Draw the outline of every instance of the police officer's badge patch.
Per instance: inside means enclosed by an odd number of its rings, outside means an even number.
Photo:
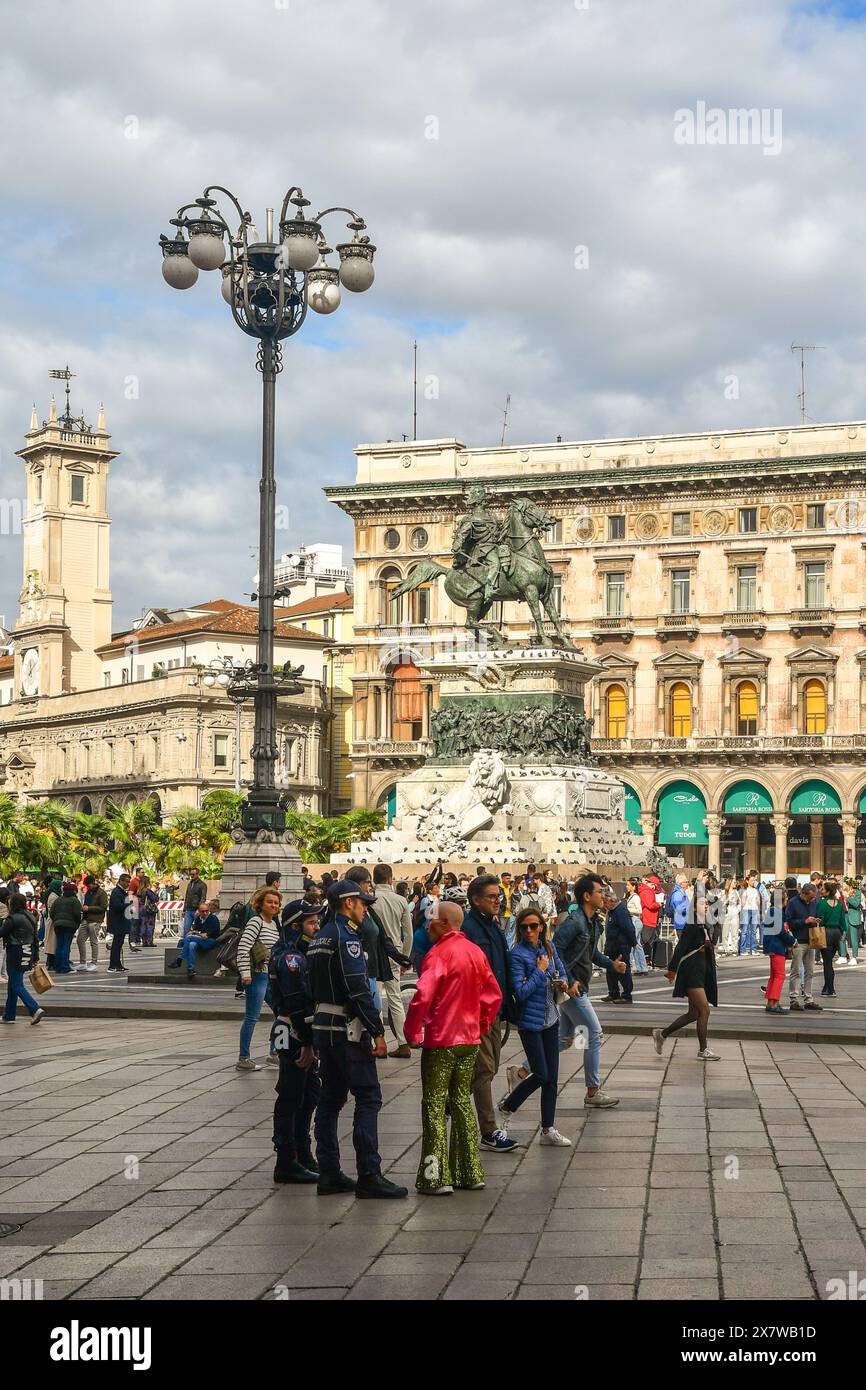
[[[287,958],[286,963],[287,969],[291,971],[297,971],[299,968],[300,962],[297,956],[291,956]]]
[[[359,942],[348,942],[346,948],[348,953],[351,957],[356,958],[360,956],[361,952],[361,947]]]

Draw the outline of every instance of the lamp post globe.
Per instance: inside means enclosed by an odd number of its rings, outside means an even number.
[[[175,289],[182,290],[190,288],[195,284],[198,279],[199,271],[186,254],[171,254],[165,256],[162,265],[162,271],[163,277],[168,285]]]

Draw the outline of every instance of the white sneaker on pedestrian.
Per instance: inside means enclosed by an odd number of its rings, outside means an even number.
[[[95,973],[98,971],[98,967],[96,963],[89,963],[85,968],[88,973]]]
[[[715,1053],[710,1048],[706,1048],[698,1052],[698,1059],[704,1061],[708,1061],[721,1060],[720,1055]]]
[[[659,1028],[652,1029],[652,1039],[654,1048],[657,1055],[661,1056],[663,1052],[663,1048],[665,1040],[663,1034],[663,1030]]]
[[[249,1058],[240,1058],[236,1064],[236,1068],[237,1070],[249,1072],[254,1071],[258,1071],[262,1069],[259,1065],[255,1063]]]
[[[614,1098],[600,1089],[592,1096],[586,1095],[584,1101],[584,1108],[611,1108],[619,1104],[619,1098]]]
[[[598,1046],[601,1047],[607,1042],[607,1035],[601,1032],[598,1037]]]
[[[268,1054],[267,1060],[267,1064],[278,1067],[280,1062],[279,1053],[273,1052]]]
[[[421,1195],[437,1196],[453,1194],[453,1186],[449,1185],[445,1185],[434,1189],[426,1189],[416,1187],[416,1191]]]
[[[45,1011],[43,1008],[39,1007],[34,1013],[31,1018],[31,1026],[38,1024],[42,1020],[45,1015]]]
[[[540,1140],[540,1145],[547,1145],[565,1147],[571,1147],[573,1142],[552,1127],[547,1130],[542,1129]]]
[[[81,963],[74,967],[76,973],[82,973],[86,972],[87,968],[86,963]]]

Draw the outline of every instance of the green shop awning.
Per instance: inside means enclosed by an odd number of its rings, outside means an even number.
[[[859,809],[861,816],[866,816],[866,789],[865,787],[860,796],[859,803]]]
[[[708,845],[707,829],[703,822],[707,812],[704,798],[699,789],[689,782],[682,780],[670,784],[661,794],[658,805],[659,823],[657,837],[659,845],[686,843]]]
[[[746,779],[736,783],[726,793],[723,810],[728,814],[767,814],[773,811],[772,798],[761,784],[753,780]]]
[[[792,814],[807,815],[840,814],[842,809],[839,795],[827,782],[817,779],[811,779],[801,784],[791,799],[790,809]]]
[[[637,794],[628,784],[624,784],[625,795],[624,810],[624,816],[629,829],[632,833],[641,834],[642,830],[640,819],[641,809],[640,800]]]

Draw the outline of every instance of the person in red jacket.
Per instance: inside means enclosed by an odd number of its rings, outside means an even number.
[[[417,989],[408,1009],[404,1032],[409,1044],[422,1044],[422,1147],[416,1186],[418,1192],[433,1195],[451,1194],[455,1188],[472,1190],[484,1187],[478,1132],[471,1097],[472,1078],[481,1037],[488,1033],[502,1005],[502,993],[483,951],[460,932],[463,912],[457,904],[439,903],[437,913],[428,920],[427,929],[433,945],[424,958]],[[451,1116],[450,1148],[447,1139],[446,1104]]]
[[[649,967],[653,969],[653,947],[658,935],[658,923],[661,904],[659,898],[663,899],[660,879],[653,873],[645,876],[637,889],[641,905],[641,942]]]

